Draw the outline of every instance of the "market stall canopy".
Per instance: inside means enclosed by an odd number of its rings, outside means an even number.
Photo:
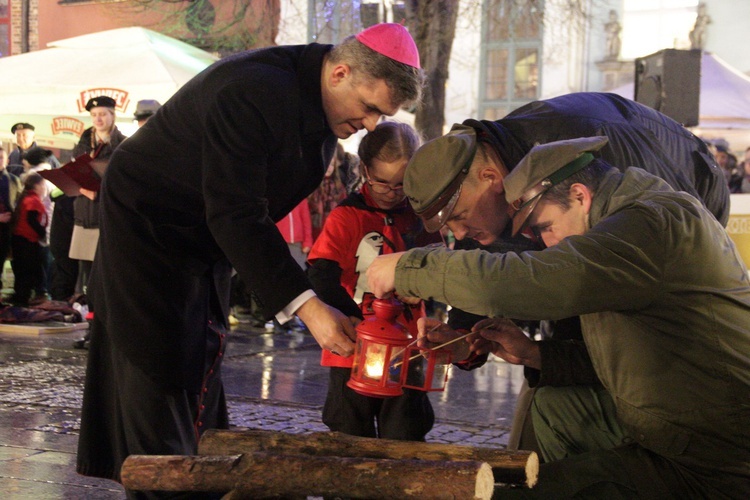
[[[214,55],[168,36],[140,27],[129,27],[88,34],[49,43],[47,49],[0,58],[0,73],[3,77],[0,87],[0,139],[12,139],[10,128],[16,122],[26,122],[35,125],[37,142],[42,146],[69,149],[76,144],[81,133],[92,124],[89,115],[84,108],[89,98],[104,94],[115,99],[118,126],[127,135],[126,129],[132,129],[133,116],[138,100],[155,99],[163,104],[186,82],[218,59]]]

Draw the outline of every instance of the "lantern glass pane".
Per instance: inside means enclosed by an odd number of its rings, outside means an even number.
[[[450,353],[447,351],[436,351],[428,349],[421,349],[417,347],[409,347],[407,351],[408,364],[407,373],[402,382],[403,387],[411,388],[426,391],[444,391],[446,380],[451,361]]]
[[[393,350],[391,354],[391,358],[389,363],[388,378],[389,382],[401,383],[401,376],[403,364],[403,357],[404,349],[399,347]],[[394,354],[397,357],[393,358]]]
[[[431,383],[428,390],[440,391],[444,390],[449,370],[451,366],[450,361],[450,354],[446,352],[435,352],[436,358],[433,370]]]
[[[408,365],[408,369],[405,380],[405,385],[413,387],[423,387],[425,383],[425,371],[427,364],[426,358],[420,355],[410,360]],[[420,351],[416,350],[415,354],[420,354]]]
[[[360,378],[360,360],[363,347],[363,342],[361,339],[357,338],[355,349],[355,354],[353,358],[353,361],[351,377]]]

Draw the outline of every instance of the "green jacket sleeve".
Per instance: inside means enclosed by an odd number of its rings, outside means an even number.
[[[539,251],[499,254],[476,250],[467,251],[421,248],[409,250],[398,262],[395,279],[395,290],[402,295],[433,299],[475,314],[493,317],[502,316],[522,320],[557,319],[610,310],[637,310],[649,305],[662,290],[661,280],[663,271],[664,237],[656,236],[665,229],[654,225],[659,224],[637,210],[628,210],[627,225],[614,214],[583,235],[569,237],[553,247]]]

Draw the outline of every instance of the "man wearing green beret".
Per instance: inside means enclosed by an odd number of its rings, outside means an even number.
[[[541,466],[538,485],[532,490],[502,490],[501,495],[535,498],[566,498],[584,495],[595,498],[748,498],[750,489],[750,383],[750,281],[746,267],[724,228],[699,200],[637,167],[620,171],[594,155],[607,143],[607,137],[589,137],[537,145],[503,179],[479,178],[489,191],[501,180],[508,211],[500,217],[511,222],[513,235],[527,230],[545,243],[545,250],[503,254],[422,249],[377,258],[368,271],[369,288],[379,297],[394,290],[403,296],[430,297],[490,318],[476,325],[472,343],[453,343],[454,360],[469,358],[472,351],[488,351],[535,372],[540,394],[551,385],[589,384],[595,375],[611,397],[617,418],[596,422],[621,439],[612,445],[592,449],[584,434],[591,413],[561,421],[553,403],[536,409],[535,420],[547,426],[538,437],[552,459]],[[501,317],[528,319],[561,318],[581,315],[583,335],[593,367],[593,374],[565,362],[564,346],[552,351],[529,339]],[[450,215],[435,213],[432,218],[461,220],[466,210],[481,207],[484,200],[462,182],[446,204],[454,204]],[[446,325],[420,341],[427,345],[455,336]],[[410,197],[417,191],[405,181]]]

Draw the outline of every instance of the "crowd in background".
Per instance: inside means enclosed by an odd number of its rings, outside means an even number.
[[[713,153],[726,178],[729,187],[730,193],[750,193],[750,146],[745,150],[743,156],[739,158],[732,151],[728,142],[722,138],[709,143]]]
[[[6,261],[10,260],[13,277],[13,293],[2,298],[3,303],[19,306],[35,306],[49,300],[86,303],[87,276],[95,254],[98,238],[98,193],[81,187],[76,196],[68,196],[59,187],[44,177],[44,171],[56,169],[62,166],[53,152],[38,145],[35,139],[36,131],[34,124],[19,122],[10,129],[16,139],[11,151],[0,151],[0,268],[5,268]],[[115,123],[115,100],[106,96],[98,96],[87,101],[86,110],[90,112],[92,125],[84,131],[72,152],[73,159],[87,154],[93,159],[106,160],[126,137],[118,129]],[[141,125],[161,106],[157,101],[145,100],[138,103],[134,118]]]

